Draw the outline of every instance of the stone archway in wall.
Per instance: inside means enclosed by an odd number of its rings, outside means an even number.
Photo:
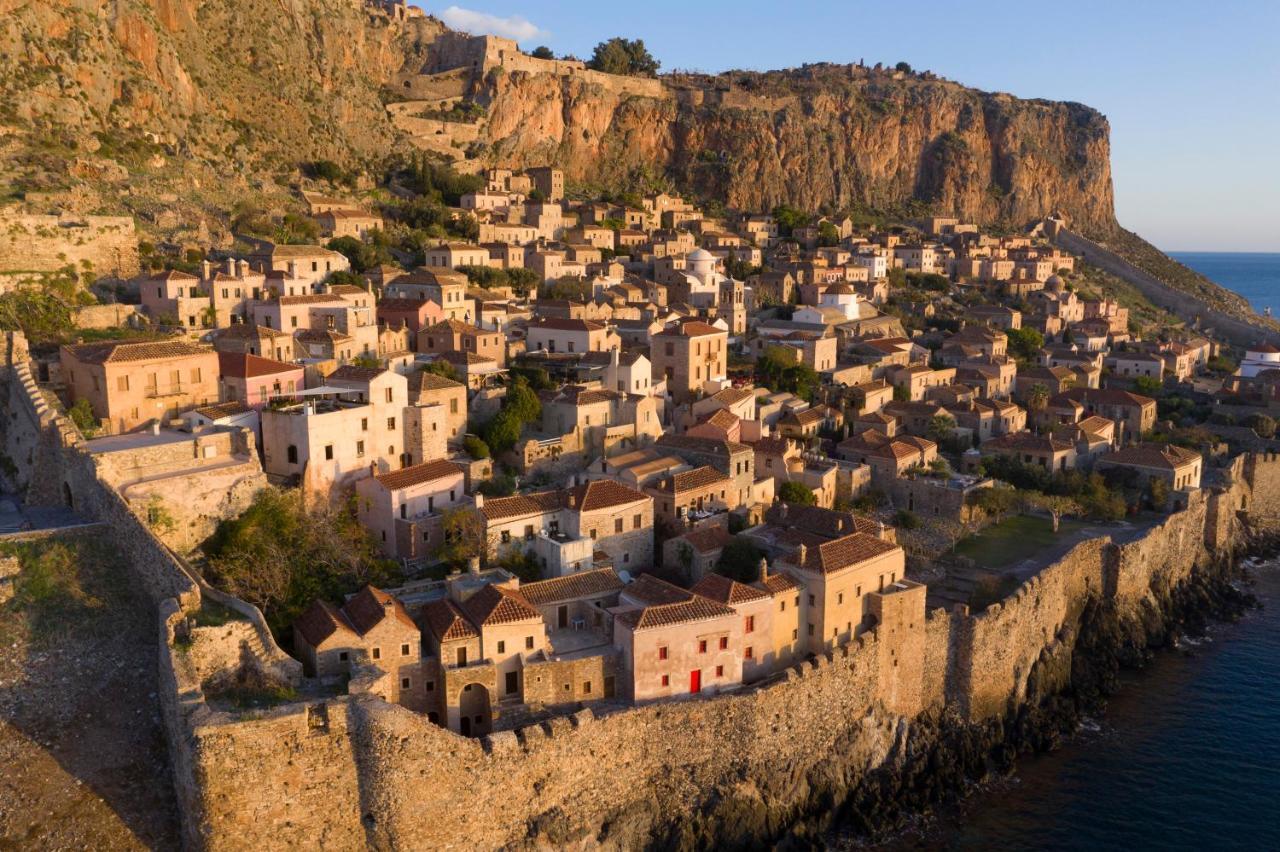
[[[473,682],[463,685],[459,695],[459,731],[462,735],[475,737],[490,733],[492,729],[492,714],[489,690],[482,682]]]
[[[65,480],[62,484],[62,497],[64,505],[69,509],[76,509],[73,495],[69,484]]]

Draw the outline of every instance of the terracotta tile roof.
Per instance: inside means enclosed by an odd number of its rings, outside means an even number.
[[[695,436],[663,434],[654,444],[661,447],[715,455],[728,459],[734,452],[751,452],[751,447],[742,443]]]
[[[717,392],[708,398],[727,405],[734,405],[754,396],[754,391],[741,388],[736,388],[730,387]]]
[[[823,412],[816,409],[809,409],[796,413],[790,413],[781,418],[779,422],[781,424],[804,427],[819,423],[825,419]]]
[[[798,567],[814,573],[828,574],[840,571],[885,554],[899,549],[897,545],[882,540],[875,536],[864,533],[853,533],[846,536],[822,543],[816,547],[806,547],[804,560]]]
[[[525,516],[554,512],[563,508],[563,492],[551,490],[484,500],[481,510],[487,522],[497,522]]]
[[[740,418],[736,415],[724,408],[716,410],[713,414],[701,422],[726,430],[730,429],[740,422]]]
[[[860,532],[877,535],[882,524],[869,518],[849,512],[791,503],[782,503],[769,508],[765,517],[769,523],[817,535],[829,539],[841,537],[853,532]]]
[[[1190,464],[1200,459],[1200,453],[1175,445],[1148,444],[1129,447],[1110,453],[1100,459],[1104,463],[1172,470]]]
[[[250,354],[232,353],[218,353],[219,373],[224,377],[249,378],[279,374],[287,372],[301,371],[302,367]]]
[[[491,356],[482,356],[476,353],[468,351],[447,351],[438,354],[437,358],[455,364],[463,365],[496,364],[496,359]]]
[[[335,296],[327,294],[308,294],[304,295],[288,295],[279,297],[279,304],[283,306],[307,304],[329,304],[338,305],[343,304],[343,300]]]
[[[395,297],[379,299],[376,306],[378,311],[386,311],[399,312],[403,311],[420,312],[428,304],[436,304],[425,299],[419,299]]]
[[[716,334],[726,334],[728,333],[700,320],[685,320],[660,332],[656,336],[698,337]]]
[[[359,286],[347,284],[337,284],[335,285],[330,285],[328,289],[328,293],[338,295],[370,295],[369,291]]]
[[[561,577],[524,584],[519,587],[519,592],[527,602],[533,605],[543,605],[619,592],[625,586],[611,567],[595,570],[585,571]]]
[[[435,373],[419,369],[408,376],[408,385],[410,390],[417,392],[425,391],[464,388],[465,385]]]
[[[697,552],[705,554],[721,549],[731,541],[733,537],[723,526],[708,526],[694,529],[687,532],[681,537]]]
[[[180,270],[170,269],[152,275],[146,280],[153,281],[199,281],[197,276]]]
[[[1065,391],[1055,397],[1055,401],[1059,398],[1090,404],[1145,407],[1155,404],[1155,399],[1121,390],[1106,388],[1097,389],[1091,388],[1073,388]]]
[[[423,606],[421,618],[438,642],[472,638],[479,636],[476,629],[452,600],[446,598],[432,601]]]
[[[461,469],[455,464],[446,460],[440,459],[376,475],[374,479],[387,490],[398,490],[419,484],[461,475]]]
[[[387,371],[382,368],[364,367],[353,365],[345,365],[340,367],[328,376],[328,380],[361,383],[366,383],[375,379]]]
[[[246,323],[235,323],[225,328],[218,330],[215,335],[217,339],[227,338],[234,339],[251,339],[263,336],[272,338],[283,337],[289,337],[288,333],[283,331],[264,326]]]
[[[589,320],[548,317],[540,317],[530,322],[530,328],[541,328],[553,330],[578,331],[598,331],[606,329],[605,323]]]
[[[316,599],[294,622],[293,626],[311,647],[317,647],[326,639],[338,632],[345,632],[354,638],[355,631],[340,611],[323,600]]]
[[[989,440],[982,444],[982,449],[987,450],[1025,452],[1044,452],[1053,453],[1064,452],[1072,449],[1073,445],[1069,442],[1054,439],[1026,432],[1006,434]]]
[[[572,489],[573,505],[577,510],[587,512],[627,505],[642,501],[649,501],[653,498],[614,480],[602,479],[587,482]]]
[[[695,469],[674,474],[661,482],[658,487],[660,491],[677,493],[711,487],[716,485],[730,482],[730,478],[713,467],[704,465]]]
[[[295,333],[296,339],[305,342],[321,342],[333,344],[338,344],[352,340],[352,338],[344,333],[328,329],[321,330],[309,329],[302,329]]]
[[[423,330],[424,332],[440,334],[451,333],[473,335],[486,333],[485,331],[469,323],[451,318],[437,322]]]
[[[698,595],[690,595],[687,601],[647,606],[642,608],[622,611],[616,614],[616,619],[634,631],[736,615],[735,611],[726,605]]]
[[[379,624],[389,615],[411,629],[418,630],[417,626],[409,616],[403,605],[391,595],[367,584],[363,589],[350,598],[342,607],[342,612],[357,631],[363,635]]]
[[[687,601],[692,595],[690,591],[681,587],[650,574],[642,574],[633,582],[626,587],[625,591],[628,597],[638,600],[647,605],[662,605]]]
[[[751,586],[738,582],[719,574],[712,573],[704,576],[692,589],[693,593],[730,606],[764,599],[768,597],[766,593]]]
[[[134,362],[171,359],[210,354],[213,350],[198,346],[179,340],[137,342],[117,341],[75,345],[65,347],[80,363],[92,363],[96,364]]]
[[[473,623],[480,626],[512,623],[535,619],[541,622],[541,615],[520,594],[490,583],[463,602],[463,608]]]
[[[802,586],[790,573],[784,571],[780,572],[772,572],[762,581],[758,581],[758,586],[772,596],[787,593]]]

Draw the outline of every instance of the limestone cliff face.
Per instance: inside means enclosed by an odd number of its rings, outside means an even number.
[[[938,213],[952,213],[980,222],[1024,223],[1059,209],[1082,227],[1106,232],[1114,225],[1107,121],[1098,112],[1077,104],[1025,100],[968,89],[954,83],[848,66],[816,66],[797,72],[723,76],[699,81],[696,88],[668,79],[659,97],[639,96],[581,76],[514,72],[489,75],[486,160],[530,164],[556,161],[575,180],[600,183],[637,168],[672,177],[678,185],[722,198],[732,207],[761,210],[783,202],[810,209],[858,204],[886,207],[916,200]]]

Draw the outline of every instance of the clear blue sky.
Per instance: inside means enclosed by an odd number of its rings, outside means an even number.
[[[956,3],[952,0],[922,0],[912,3],[795,0],[784,3],[650,0],[636,3],[604,3],[581,0],[462,0],[453,6],[418,3],[457,27],[516,37],[527,50],[542,44],[586,59],[596,43],[614,35],[643,39],[665,70],[774,69],[821,61],[907,62],[970,86],[1028,97],[1080,101],[1100,110],[1111,122],[1115,192],[1119,221],[1167,250],[1280,251],[1280,0],[1075,0],[1063,3]]]

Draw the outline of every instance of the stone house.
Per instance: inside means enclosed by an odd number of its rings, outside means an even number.
[[[269,245],[250,254],[248,258],[250,264],[263,273],[285,273],[302,281],[306,286],[314,291],[332,272],[350,270],[350,261],[340,253],[320,246],[287,244],[283,245]]]
[[[926,467],[937,458],[937,445],[928,439],[908,435],[897,437],[890,437],[877,430],[867,430],[842,441],[837,447],[837,455],[841,458],[870,466],[872,483],[882,488],[887,488],[891,482],[913,468]]]
[[[799,412],[790,412],[782,416],[777,423],[778,432],[783,436],[794,439],[802,443],[806,443],[812,439],[816,438],[826,419],[824,411],[819,409],[809,409]]]
[[[1120,442],[1125,443],[1137,441],[1154,427],[1157,410],[1157,405],[1154,399],[1125,391],[1113,389],[1080,388],[1076,387],[1065,391],[1049,400],[1051,408],[1062,403],[1075,403],[1082,408],[1082,416],[1099,415],[1115,421],[1121,428]]]
[[[289,333],[249,323],[234,323],[212,334],[212,342],[214,350],[220,353],[232,353],[257,355],[277,361],[292,361],[295,356],[294,338]]]
[[[397,277],[384,289],[383,298],[402,298],[431,301],[440,306],[445,318],[471,322],[474,318],[472,314],[472,301],[466,296],[469,284],[465,275],[450,269],[440,268],[429,269],[424,267]]]
[[[392,596],[372,586],[366,586],[340,607],[335,607],[322,600],[317,600],[293,623],[294,650],[302,660],[306,674],[314,677],[333,678],[349,674],[355,662],[370,663],[391,675],[388,700],[421,712],[426,709],[427,697],[421,664],[422,637],[418,627],[400,602]]]
[[[442,413],[446,441],[452,444],[460,443],[465,434],[468,412],[466,385],[425,370],[416,370],[407,376],[408,399],[411,405],[419,407],[439,406],[438,412]]]
[[[201,280],[194,275],[176,270],[168,270],[145,279],[138,285],[142,307],[155,322],[168,322],[188,329],[207,328],[215,325],[215,317],[212,310],[210,296],[202,286]]]
[[[490,263],[490,258],[488,250],[478,244],[447,242],[425,250],[423,263],[424,267],[453,269],[466,266],[476,266],[487,267]]]
[[[247,354],[218,353],[220,402],[237,401],[254,408],[260,408],[268,403],[270,399],[285,396],[290,396],[305,388],[305,369],[298,365]]]
[[[425,300],[398,298],[384,298],[378,301],[376,308],[376,319],[379,324],[394,328],[403,327],[409,331],[409,342],[413,351],[417,351],[417,334],[421,330],[444,320],[444,313],[440,305],[430,300]]]
[[[715,386],[726,381],[728,332],[698,320],[685,320],[654,335],[650,353],[655,381],[665,381],[668,392],[677,403],[688,401],[704,391],[714,392],[723,388]]]
[[[619,336],[605,323],[592,320],[543,317],[528,323],[526,348],[528,352],[575,353],[603,352],[622,348]]]
[[[663,565],[669,573],[678,569],[685,583],[696,583],[706,576],[712,574],[725,547],[733,538],[726,527],[717,523],[691,529],[678,536],[666,540],[663,544]]]
[[[645,574],[622,592],[618,606],[614,608],[614,644],[621,653],[623,670],[629,674],[623,687],[623,694],[636,704],[659,699],[704,693],[712,694],[741,685],[743,675],[742,642],[743,619],[733,608]]]
[[[464,474],[458,466],[442,458],[367,477],[356,482],[357,516],[384,555],[393,559],[422,559],[430,555],[441,542],[443,514],[461,504],[465,499]]]
[[[188,409],[219,402],[218,353],[177,339],[145,342],[118,341],[64,346],[60,348],[60,365],[71,403],[85,398],[105,429],[113,433],[126,432],[152,420],[167,420]]]
[[[373,230],[382,230],[384,226],[382,217],[362,210],[343,210],[335,209],[319,213],[315,217],[323,236],[330,238],[352,237],[358,239],[365,239]]]
[[[1003,435],[984,442],[980,448],[983,456],[996,455],[1008,457],[1028,465],[1038,466],[1050,472],[1059,472],[1074,469],[1076,461],[1076,447],[1074,443],[1044,436],[1023,432]]]
[[[506,364],[505,336],[501,333],[484,330],[467,322],[451,319],[447,319],[417,331],[417,351],[426,354],[437,354],[447,352],[473,353],[493,361],[500,367]]]
[[[855,532],[848,535],[811,546],[801,543],[792,553],[779,557],[778,564],[794,576],[803,587],[806,620],[799,637],[809,653],[818,653],[854,638],[868,629],[868,594],[880,591],[905,576],[905,552],[898,545],[867,533]]]
[[[1201,454],[1178,445],[1145,443],[1126,447],[1099,457],[1096,467],[1100,470],[1121,468],[1134,470],[1149,479],[1164,480],[1172,493],[1200,489],[1203,460]]]
[[[727,475],[710,466],[703,466],[694,469],[673,474],[643,489],[654,500],[655,516],[676,529],[681,529],[699,519],[738,508],[741,504],[733,482]]]
[[[929,388],[950,385],[955,381],[956,368],[944,368],[935,370],[927,366],[917,364],[898,367],[892,367],[886,370],[885,377],[894,387],[903,389],[910,401],[919,401],[924,399]]]
[[[742,621],[742,681],[748,684],[772,674],[790,663],[792,655],[780,654],[773,641],[773,617],[775,610],[774,595],[764,589],[733,580],[720,574],[708,573],[691,588],[692,593],[724,605],[734,610]],[[761,580],[767,579],[767,563],[762,569]]]

